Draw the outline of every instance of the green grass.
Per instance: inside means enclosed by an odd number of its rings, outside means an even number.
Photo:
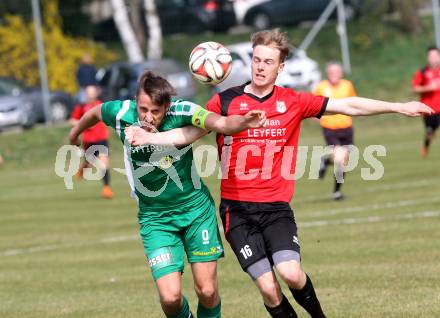
[[[54,167],[57,150],[67,141],[68,128],[62,127],[50,129],[42,127],[22,134],[0,134],[0,150],[6,162],[0,169],[0,317],[163,317],[137,232],[135,202],[130,198],[125,176],[112,171],[112,183],[116,196],[111,202],[99,199],[100,181],[75,181],[73,190],[66,190],[62,179],[55,174]],[[439,211],[439,197],[438,164],[440,157],[439,145],[435,141],[430,156],[425,160],[419,159],[418,152],[423,132],[420,120],[388,115],[372,118],[355,119],[355,140],[360,149],[372,144],[386,145],[387,157],[380,158],[385,168],[385,177],[377,181],[363,181],[360,168],[369,168],[363,159],[356,170],[348,174],[343,190],[348,199],[342,202],[331,202],[329,196],[333,185],[329,175],[324,181],[301,179],[297,182],[295,198],[292,203],[299,226],[304,268],[312,277],[322,304],[328,317],[440,317],[439,217],[422,213]],[[423,64],[425,47],[433,41],[431,21],[425,20],[427,31],[417,37],[399,34],[391,24],[381,26],[380,32],[364,25],[349,24],[353,73],[351,77],[360,95],[393,100],[404,100],[410,97],[409,83],[413,72]],[[218,265],[224,317],[267,317],[258,293],[250,279],[242,272],[226,242],[226,256]],[[184,65],[192,47],[201,41],[215,40],[226,44],[248,40],[249,34],[231,36],[217,35],[182,36],[165,39],[164,50],[166,56],[176,58]],[[321,64],[340,57],[334,25],[328,25],[307,52]],[[302,145],[322,145],[321,132],[316,123],[304,122],[301,140]],[[113,168],[123,168],[121,146],[113,135],[111,162]],[[184,277],[184,292],[194,309],[196,304],[189,267]],[[209,177],[206,181],[218,205],[219,199],[219,181]],[[304,37],[306,29],[287,29],[293,42],[297,43]],[[203,104],[209,96],[206,87],[200,86],[197,101]],[[306,317],[304,311],[294,304],[301,317]],[[212,135],[203,142],[213,143]]]
[[[100,181],[75,181],[73,190],[66,190],[62,178],[55,175],[54,166],[57,148],[64,144],[68,129],[62,127],[49,130],[43,128],[18,134],[0,135],[0,144],[7,162],[0,169],[0,317],[162,317],[155,288],[144,258],[141,244],[137,237],[136,210],[135,202],[129,198],[125,176],[113,171],[111,180],[117,197],[110,201],[99,198]],[[428,211],[439,212],[438,162],[440,158],[439,145],[434,143],[430,156],[424,161],[417,156],[423,130],[420,120],[393,116],[355,119],[356,143],[361,149],[370,144],[381,144],[387,147],[387,157],[380,158],[385,168],[385,177],[377,181],[363,181],[360,176],[360,168],[369,166],[361,159],[359,167],[349,174],[343,189],[348,199],[337,203],[328,199],[333,185],[329,175],[324,181],[301,179],[297,182],[295,198],[292,203],[299,226],[304,268],[312,277],[322,304],[329,317],[438,317],[440,313],[439,287],[438,283],[440,251],[438,247],[440,217],[421,214]],[[218,263],[224,317],[267,317],[258,292],[249,278],[241,270],[231,250],[226,245],[226,257]],[[304,122],[301,145],[319,145],[323,142],[317,123]],[[189,298],[192,308],[197,307],[189,267],[184,277],[184,294]],[[112,137],[112,168],[122,168],[121,145]],[[217,203],[219,199],[218,180],[208,177],[207,182]],[[294,304],[301,317],[306,317],[305,312]],[[203,142],[213,143],[212,136]]]

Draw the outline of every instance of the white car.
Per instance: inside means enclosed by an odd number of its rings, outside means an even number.
[[[228,0],[233,3],[234,11],[235,11],[236,19],[238,24],[243,24],[244,22],[244,18],[248,10],[254,6],[259,4],[263,2],[267,2],[269,0]]]
[[[308,57],[303,50],[292,48],[292,54],[288,56],[285,62],[285,66],[283,72],[279,74],[277,79],[276,84],[280,86],[293,88],[296,90],[311,91],[321,79],[321,74],[318,63]],[[232,56],[232,70],[228,77],[222,82],[214,87],[215,92],[219,92],[231,87],[240,85],[251,80],[252,48],[251,42],[245,42],[227,46]]]

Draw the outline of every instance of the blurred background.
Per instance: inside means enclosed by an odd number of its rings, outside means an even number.
[[[81,98],[77,72],[81,66],[93,70],[93,79],[101,88],[101,100],[132,98],[138,76],[146,67],[162,73],[176,88],[180,96],[204,105],[212,93],[250,79],[250,35],[256,30],[277,27],[288,33],[294,49],[277,84],[309,92],[325,75],[325,64],[332,60],[342,61],[347,78],[353,82],[359,95],[392,101],[418,100],[419,96],[411,92],[411,78],[426,65],[426,47],[440,44],[435,33],[437,0],[87,0],[0,0],[0,317],[162,317],[152,278],[146,267],[136,223],[136,202],[130,198],[126,177],[118,172],[123,168],[122,145],[114,133],[110,138],[113,200],[103,200],[99,197],[100,181],[74,180],[74,191],[67,190],[54,168],[58,150],[68,142],[70,114]],[[371,168],[362,158],[344,186],[345,201],[333,202],[328,196],[332,183],[331,177],[321,181],[308,179],[307,174],[297,182],[293,205],[303,248],[302,263],[312,277],[328,317],[440,317],[439,216],[439,161],[438,140],[433,142],[429,156],[421,160],[419,151],[424,133],[423,120],[394,115],[384,115],[371,118],[354,118],[355,143],[361,151],[370,145],[380,144],[386,146],[387,156],[379,158],[385,168],[384,177],[376,181],[361,180],[361,169]],[[224,317],[265,317],[256,288],[240,268],[226,243],[226,257],[218,265]],[[233,73],[220,86],[206,86],[195,81],[188,71],[188,57],[194,47],[204,41],[217,41],[229,47],[233,58]],[[324,145],[321,130],[317,123],[304,120],[300,144],[305,146]],[[184,275],[184,292],[194,308],[196,303],[190,275]],[[204,179],[218,205],[219,199],[219,180],[215,176]],[[215,145],[213,133],[200,142]],[[304,311],[296,307],[299,317],[307,317]]]

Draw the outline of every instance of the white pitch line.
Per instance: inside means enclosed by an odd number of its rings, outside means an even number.
[[[324,210],[320,211],[310,212],[304,212],[303,217],[317,217],[342,214],[349,214],[354,212],[371,211],[376,210],[389,209],[401,207],[406,207],[419,204],[428,203],[436,203],[440,202],[440,197],[435,197],[437,198],[433,198],[427,199],[427,198],[416,200],[406,200],[394,202],[388,202],[369,205],[357,206],[344,208]]]
[[[322,220],[310,222],[301,222],[297,225],[303,228],[318,227],[334,225],[343,225],[372,223],[393,220],[391,221],[410,219],[427,218],[440,217],[440,211],[424,211],[424,212],[400,214],[398,215],[384,217],[380,216],[375,216],[355,218],[349,218],[338,220]],[[54,245],[38,246],[29,248],[8,250],[0,252],[0,257],[5,257],[39,252],[56,250],[60,249],[64,249],[67,247],[73,247],[90,246],[96,244],[106,244],[120,242],[139,240],[139,235],[130,235],[128,236],[110,237],[91,242],[90,241],[73,244],[64,244]]]
[[[375,216],[355,218],[349,218],[338,220],[334,220],[328,221],[324,220],[309,222],[300,222],[298,225],[299,228],[303,227],[303,228],[327,226],[332,225],[339,225],[360,224],[373,223],[391,220],[393,221],[398,220],[426,218],[440,217],[440,211],[423,211],[425,212],[413,213],[402,214],[391,216],[384,216],[386,217],[379,216]]]
[[[424,186],[428,186],[434,184],[438,184],[439,182],[438,178],[434,178],[432,179],[423,180],[412,182],[404,182],[398,183],[384,184],[366,187],[362,187],[362,190],[360,191],[353,192],[353,194],[366,193],[376,192],[382,190],[386,191],[390,190],[401,189],[411,188]],[[298,199],[293,198],[293,204],[298,203],[304,203],[313,202],[321,199],[324,197],[321,195],[311,195],[309,196],[303,196]]]
[[[53,245],[39,246],[28,248],[8,250],[6,251],[0,252],[0,257],[20,255],[21,254],[28,254],[37,252],[57,250],[63,248],[63,249],[68,248],[75,247],[88,246],[96,244],[104,244],[120,242],[129,241],[133,241],[139,239],[139,235],[132,235],[128,236],[122,236],[103,238],[96,241],[90,242],[89,241],[85,242],[81,242],[70,244],[63,244]]]

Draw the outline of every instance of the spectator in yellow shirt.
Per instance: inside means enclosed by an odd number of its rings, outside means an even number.
[[[324,135],[327,145],[334,147],[331,157],[323,157],[320,165],[319,176],[322,180],[324,176],[327,168],[333,161],[335,168],[334,170],[335,182],[334,190],[332,196],[333,200],[340,200],[344,198],[341,192],[341,188],[344,176],[344,166],[348,160],[349,152],[348,146],[353,144],[353,138],[352,117],[345,115],[338,114],[322,116],[320,120],[320,124],[323,128]],[[353,85],[350,81],[343,78],[344,75],[342,65],[338,62],[329,62],[326,66],[326,73],[327,79],[320,82],[315,89],[314,94],[336,99],[356,96],[356,92]]]

